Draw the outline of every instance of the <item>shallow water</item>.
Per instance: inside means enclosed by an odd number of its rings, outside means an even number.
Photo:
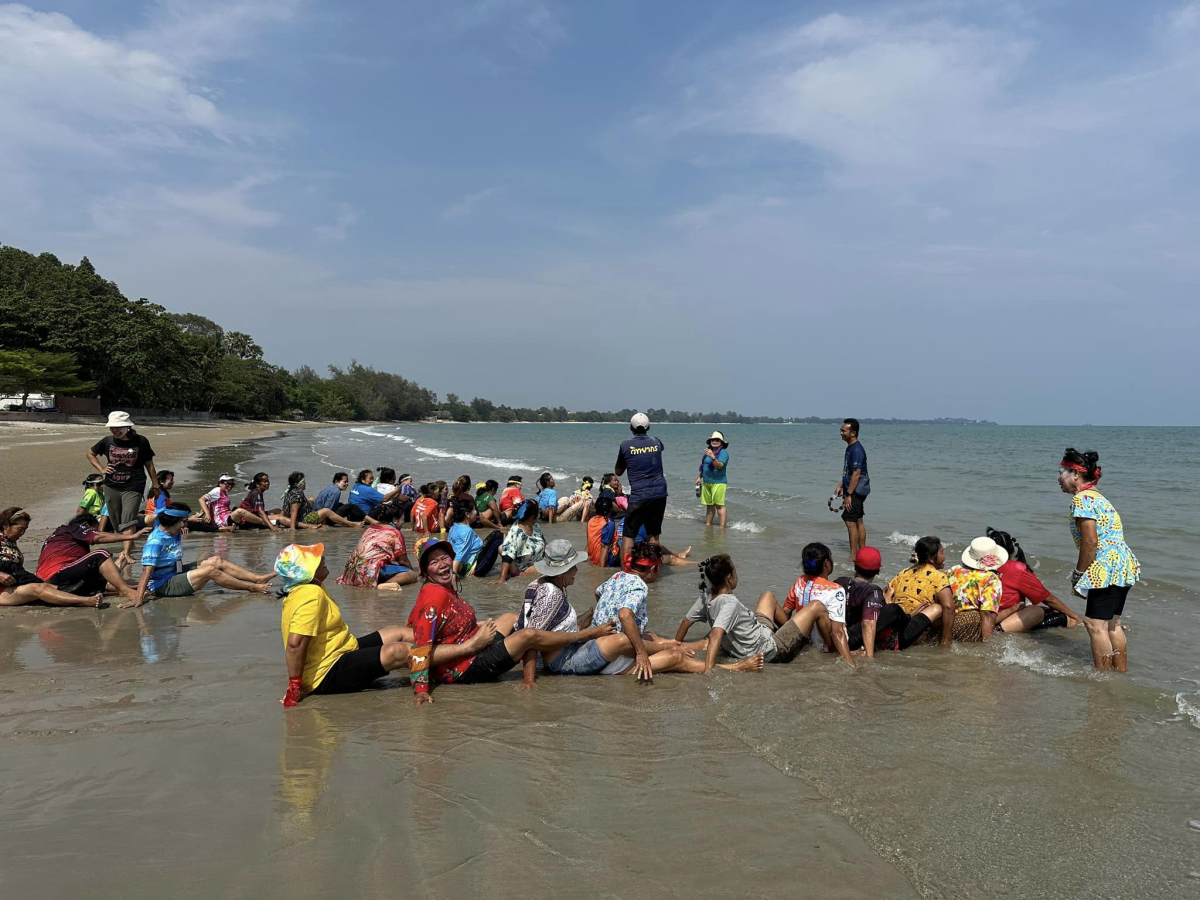
[[[542,678],[532,695],[502,684],[439,689],[434,706],[417,708],[399,678],[358,696],[308,699],[286,715],[276,704],[285,684],[276,600],[214,592],[153,604],[137,612],[16,610],[0,613],[0,737],[6,746],[0,884],[5,896],[123,895],[244,896],[382,894],[738,897],[778,890],[833,897],[1195,897],[1200,891],[1200,789],[1200,676],[1192,549],[1200,514],[1178,465],[1168,483],[1146,467],[1168,445],[1185,470],[1197,466],[1200,431],[1185,429],[947,429],[893,427],[864,431],[874,489],[868,505],[868,540],[882,550],[887,574],[904,564],[910,535],[938,533],[956,553],[987,524],[1016,532],[1051,588],[1063,594],[1073,552],[1054,466],[1067,443],[1101,450],[1105,491],[1120,511],[1148,579],[1129,598],[1130,676],[1093,674],[1083,629],[998,638],[988,644],[885,654],[853,671],[817,652],[755,675],[660,676],[650,688],[626,678]],[[706,533],[689,484],[708,427],[662,427],[673,482],[666,544],[733,554],[749,604],[762,589],[787,590],[802,543],[824,539],[844,563],[845,529],[824,507],[841,467],[836,428],[732,428],[729,534]],[[421,479],[558,473],[561,493],[580,475],[607,472],[624,429],[604,426],[373,426],[303,435],[206,455],[174,496],[187,500],[221,469],[268,470],[279,495],[289,469],[302,468],[314,493],[335,469],[390,464]],[[332,587],[356,633],[404,620],[415,596]],[[271,564],[283,535],[189,536],[189,555],[216,552],[257,569]],[[651,589],[651,628],[671,633],[695,594],[694,571],[671,571]],[[469,598],[485,616],[515,608],[524,586],[470,582]],[[320,531],[335,573],[351,552],[353,533]],[[604,573],[584,568],[570,596],[581,611]],[[576,523],[548,529],[583,544]]]

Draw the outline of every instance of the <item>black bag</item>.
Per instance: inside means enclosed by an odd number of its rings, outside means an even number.
[[[484,577],[490,574],[500,554],[500,550],[504,539],[504,531],[493,531],[483,540],[483,545],[477,556],[473,571],[475,577]]]

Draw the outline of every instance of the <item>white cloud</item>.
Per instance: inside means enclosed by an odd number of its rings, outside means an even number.
[[[462,218],[473,212],[477,206],[494,196],[502,192],[503,188],[499,186],[493,186],[467,195],[460,200],[444,209],[441,214],[442,218],[446,220],[452,220]]]
[[[361,214],[360,210],[346,203],[339,203],[334,223],[330,225],[317,226],[314,230],[318,237],[328,241],[339,242],[346,240],[350,230],[358,221]]]
[[[297,20],[301,11],[310,4],[308,0],[206,0],[200,3],[193,0],[158,0],[154,7],[144,28],[131,34],[128,39],[132,45],[149,49],[188,68],[200,67],[217,61],[245,56],[257,45],[257,37],[264,28],[291,24]]]

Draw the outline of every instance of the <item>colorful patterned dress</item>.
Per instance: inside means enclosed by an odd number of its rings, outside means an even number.
[[[1071,534],[1078,550],[1082,542],[1082,535],[1077,521],[1081,519],[1090,519],[1096,522],[1098,545],[1095,559],[1077,583],[1075,590],[1085,597],[1087,589],[1134,585],[1140,579],[1140,564],[1125,540],[1121,517],[1109,501],[1095,489],[1087,489],[1075,494],[1072,499],[1070,524]]]
[[[346,566],[344,573],[337,580],[337,584],[362,587],[373,587],[378,583],[380,570],[385,566],[393,564],[402,564],[407,555],[405,540],[400,531],[391,525],[378,524],[366,527],[363,532]]]

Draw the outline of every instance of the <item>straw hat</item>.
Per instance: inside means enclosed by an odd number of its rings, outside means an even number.
[[[106,426],[108,428],[131,428],[135,426],[128,413],[123,411],[114,411],[109,414]]]
[[[963,565],[973,569],[989,571],[994,571],[1009,561],[1009,553],[991,538],[985,537],[980,537],[973,540],[961,557]]]
[[[534,568],[542,575],[551,577],[563,574],[578,564],[579,554],[567,539],[557,539],[545,545],[543,558],[534,562]]]

